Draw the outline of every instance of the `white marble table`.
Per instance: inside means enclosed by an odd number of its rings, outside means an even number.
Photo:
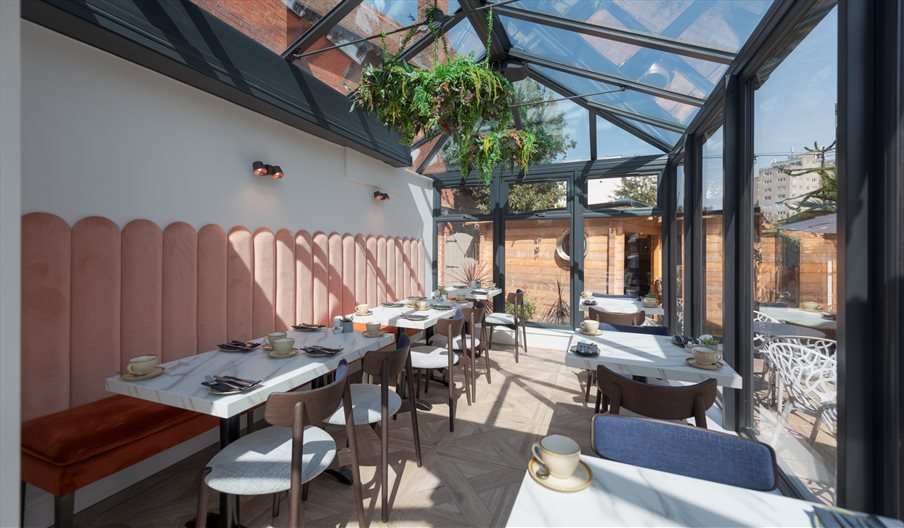
[[[823,317],[823,311],[808,311],[798,308],[785,307],[763,306],[758,311],[781,321],[797,325],[818,329],[831,329],[833,330],[837,328],[837,321]]]
[[[441,309],[433,308],[433,304],[446,304],[452,306],[456,304],[452,302],[440,303],[429,301],[431,305],[430,311],[419,311],[408,305],[401,307],[394,307],[378,306],[371,308],[372,315],[364,316],[354,314],[354,322],[363,324],[370,323],[378,323],[382,325],[422,330],[435,326],[439,319],[451,317],[455,312],[457,308]],[[408,314],[417,315],[426,315],[427,319],[418,321],[407,319],[403,316]]]
[[[470,300],[475,300],[479,301],[484,300],[491,300],[496,296],[501,294],[502,290],[499,288],[476,288],[466,287],[464,288],[454,288],[447,290],[447,296],[463,297]],[[479,290],[486,291],[486,293],[479,293],[475,294],[473,290]]]
[[[361,358],[365,353],[391,344],[394,340],[389,333],[377,338],[368,338],[357,332],[337,334],[328,328],[312,332],[288,331],[287,336],[295,339],[295,347],[318,345],[334,348],[343,348],[342,352],[330,357],[312,357],[301,352],[288,359],[272,359],[260,348],[248,353],[211,351],[162,364],[167,370],[160,376],[143,381],[127,382],[116,376],[106,379],[107,391],[223,418],[230,418],[265,402],[269,394],[291,390],[333,371],[342,359],[351,362]],[[201,385],[207,375],[228,375],[251,380],[263,380],[260,388],[241,394],[224,396],[211,395],[206,386]]]
[[[736,389],[742,388],[743,382],[741,376],[726,364],[718,370],[705,370],[689,366],[685,361],[691,354],[683,348],[672,343],[672,337],[615,331],[602,331],[600,336],[588,336],[576,330],[570,340],[565,352],[565,364],[570,367],[595,371],[599,363],[614,371],[626,376],[641,376],[698,383],[714,377],[720,386]],[[571,347],[582,341],[597,344],[600,350],[599,356],[593,357],[579,356],[570,351]]]
[[[584,300],[591,300],[597,303],[595,306],[606,310],[610,312],[621,313],[634,313],[642,310],[648,315],[664,316],[664,309],[660,306],[651,308],[643,307],[641,302],[636,299],[628,298],[593,297],[589,299],[581,298],[581,308],[584,313],[589,313],[590,305],[585,304]]]
[[[581,456],[593,471],[593,482],[590,487],[576,493],[563,493],[550,490],[537,483],[526,472],[507,523],[509,527],[602,526],[686,526],[703,527],[780,526],[813,527],[815,504],[771,493],[760,492],[587,456]],[[882,518],[886,526],[902,526],[901,521]]]

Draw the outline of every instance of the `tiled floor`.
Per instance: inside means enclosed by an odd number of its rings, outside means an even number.
[[[584,404],[581,389],[584,376],[562,364],[562,351],[532,349],[515,364],[511,350],[492,351],[492,384],[488,385],[485,376],[478,379],[477,401],[469,407],[462,392],[454,434],[448,428],[447,388],[435,383],[423,398],[435,404],[433,411],[419,413],[424,467],[417,468],[414,459],[410,417],[402,415],[390,424],[390,525],[493,526],[505,525],[530,457],[530,444],[553,431],[573,437],[589,452],[589,423],[593,406]],[[217,450],[213,446],[76,515],[78,527],[180,527],[194,516],[199,471]],[[311,482],[309,499],[303,504],[307,526],[356,526],[352,488],[340,484],[329,476],[321,476]],[[372,524],[380,525],[379,497],[380,483],[374,479],[379,457],[377,436],[364,426],[357,431],[362,450],[362,477],[364,482],[366,515]],[[288,508],[284,499],[280,517],[271,518],[271,496],[242,498],[241,521],[247,527],[284,526],[288,520]],[[213,495],[210,504],[214,510],[218,503]]]

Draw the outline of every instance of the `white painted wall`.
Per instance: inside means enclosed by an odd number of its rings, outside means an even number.
[[[163,226],[174,221],[185,221],[199,228],[208,223],[232,226],[283,228],[422,237],[428,254],[432,252],[432,188],[430,180],[406,169],[397,169],[352,150],[341,147],[34,24],[22,22],[23,91],[22,156],[24,171],[22,213],[41,211],[57,214],[72,223],[87,215],[107,216],[122,226],[135,218],[147,218]],[[251,163],[256,160],[281,165],[287,177],[275,182],[266,177],[251,177]],[[390,194],[390,202],[373,202],[372,193],[378,188]]]
[[[2,423],[19,424],[19,374],[18,339],[19,252],[19,219],[20,214],[41,211],[59,215],[71,224],[88,215],[104,215],[122,226],[136,218],[152,219],[162,227],[174,221],[185,221],[199,228],[208,223],[232,226],[283,228],[419,237],[425,241],[425,276],[430,282],[432,255],[432,181],[406,169],[398,169],[270,119],[139,66],[29,22],[21,21],[22,89],[21,157],[24,168],[20,208],[17,173],[7,183],[7,165],[14,169],[19,152],[18,137],[6,137],[7,129],[19,135],[19,123],[6,115],[8,98],[14,111],[19,109],[18,95],[7,90],[7,82],[18,88],[18,76],[7,75],[7,56],[18,58],[18,42],[7,46],[7,21],[19,21],[18,12],[7,16],[18,3],[0,0],[3,11],[3,228],[2,232],[3,284],[3,352],[2,384]],[[81,490],[76,497],[76,510],[82,509],[215,441],[214,434],[199,437]],[[3,427],[1,527],[18,525],[18,427]],[[48,494],[29,488],[26,514],[28,526],[46,526],[52,522],[52,503]],[[256,160],[277,164],[287,173],[282,181],[251,177],[251,163]],[[371,195],[376,188],[391,194],[387,203],[374,202]]]
[[[4,424],[0,429],[0,527],[19,526],[19,429],[16,425],[20,420],[20,359],[19,355],[20,313],[20,186],[21,182],[20,159],[20,25],[19,2],[1,1],[0,6],[0,249],[0,333],[3,337],[3,345],[0,350],[0,424]]]

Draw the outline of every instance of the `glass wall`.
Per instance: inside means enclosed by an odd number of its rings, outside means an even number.
[[[493,266],[493,244],[492,221],[449,221],[439,222],[437,226],[437,282],[437,286],[465,286],[476,280],[482,284],[492,282]]]
[[[724,260],[723,243],[723,222],[722,218],[723,200],[723,133],[721,126],[708,135],[702,147],[702,195],[704,242],[704,280],[705,286],[704,299],[704,333],[723,336],[723,264]]]
[[[755,374],[754,423],[761,440],[771,443],[784,470],[800,479],[822,502],[835,502],[836,444],[836,311],[838,282],[835,147],[835,118],[837,74],[837,7],[772,71],[759,77],[767,79],[755,90],[754,243],[754,340]]]
[[[571,286],[571,275],[570,271],[571,257],[569,253],[570,219],[566,217],[553,219],[505,219],[505,291],[510,292],[520,289],[525,291],[526,321],[566,325],[570,324],[571,310],[570,296]]]
[[[683,161],[679,161],[676,170],[675,192],[676,206],[676,226],[677,252],[676,259],[677,265],[675,270],[676,298],[675,308],[677,329],[673,333],[679,335],[686,335],[684,320],[685,320],[684,302],[685,288],[684,266],[685,252],[684,221],[685,203],[685,170]]]

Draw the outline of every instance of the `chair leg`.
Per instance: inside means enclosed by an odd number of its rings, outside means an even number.
[[[417,406],[415,401],[411,401],[411,414],[413,438],[414,441],[417,466],[422,468],[422,463],[421,448],[419,436],[419,429],[417,411]],[[414,395],[414,382],[413,377],[408,375],[409,392]]]
[[[472,386],[471,390],[472,402],[476,404],[476,387],[477,389],[476,381],[478,376],[477,369],[477,363],[476,352],[473,348],[470,353],[471,374],[471,382]]]
[[[824,411],[820,410],[817,415],[815,422],[808,439],[811,445],[815,446],[816,441],[819,431],[820,426],[823,419],[823,415]]]
[[[598,390],[596,396],[594,411],[597,414],[601,412],[602,402],[602,392]]]
[[[590,392],[591,385],[593,384],[594,372],[591,370],[587,370],[587,379],[585,391],[585,403],[589,402]]]
[[[527,342],[526,325],[522,322],[521,328],[522,332],[523,339],[522,340],[522,345],[525,353],[526,355],[528,351],[527,348]]]
[[[485,357],[485,364],[487,380],[488,385],[491,384],[491,373],[489,353],[490,353],[488,346],[484,351]]]
[[[470,377],[468,369],[468,361],[463,350],[460,359],[460,364],[462,368],[464,375],[464,384],[467,400],[468,407],[472,405],[471,385],[470,381]],[[450,375],[450,384],[454,384],[454,376]]]
[[[515,358],[517,364],[519,362],[519,358],[520,340],[517,326],[515,326],[514,329],[515,352]]]
[[[415,386],[416,394],[415,398],[418,399],[420,398],[420,383],[421,373],[422,369],[417,369],[415,375],[416,377],[415,382]]]
[[[450,432],[454,432],[455,416],[457,399],[454,394],[454,388],[452,383],[450,383],[448,389],[449,416],[449,428]]]
[[[271,512],[272,520],[279,516],[280,510],[281,497],[281,493],[274,493],[272,496],[272,503]]]
[[[309,488],[309,482],[302,485],[302,493],[301,500],[305,502],[308,498]]]
[[[381,446],[381,518],[384,523],[388,522],[389,517],[388,504],[388,494],[389,490],[388,479],[388,462],[389,440],[389,421],[388,413],[384,412],[382,418],[382,427],[380,432]]]
[[[196,516],[196,528],[206,528],[208,512],[208,502],[209,490],[205,480],[206,475],[210,473],[211,468],[205,467],[200,474],[199,485],[199,492]]]
[[[488,331],[489,335],[488,342],[488,348],[492,348],[493,336],[495,328],[496,327],[492,325],[488,325]]]

